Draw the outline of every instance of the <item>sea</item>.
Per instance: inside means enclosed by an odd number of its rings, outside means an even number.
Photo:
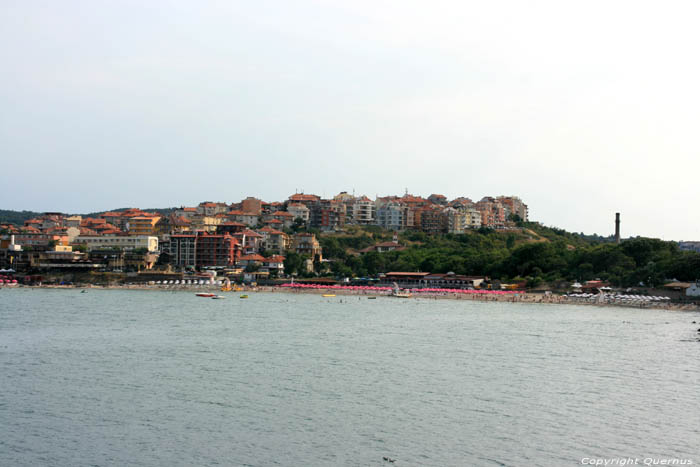
[[[192,291],[41,289],[0,289],[0,466],[559,466],[592,465],[597,460],[636,459],[638,465],[699,465],[700,459],[700,313],[588,306],[399,298],[275,293],[226,294],[225,301],[196,297]]]

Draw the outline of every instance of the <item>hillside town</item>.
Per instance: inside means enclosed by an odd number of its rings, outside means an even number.
[[[403,231],[419,231],[428,234],[459,234],[484,227],[494,229],[511,229],[517,221],[528,221],[528,206],[517,196],[484,197],[477,203],[463,196],[452,200],[435,193],[426,198],[409,194],[371,198],[342,192],[329,200],[313,194],[295,193],[282,202],[267,202],[251,197],[232,203],[205,201],[196,206],[171,209],[169,213],[147,212],[137,208],[105,212],[92,217],[49,212],[18,225],[8,224],[0,225],[0,268],[37,273],[69,271],[98,272],[178,272],[210,270],[223,270],[236,279],[251,281],[285,276],[285,259],[291,252],[302,257],[306,271],[313,272],[313,262],[323,261],[323,252],[317,235],[342,232],[351,226],[372,226],[394,233],[394,240],[373,245],[359,253],[392,251],[401,248],[396,233]]]

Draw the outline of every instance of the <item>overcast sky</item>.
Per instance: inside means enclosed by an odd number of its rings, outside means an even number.
[[[84,212],[129,206],[142,208],[192,205],[204,200],[234,202],[250,195],[269,201],[282,200],[297,190],[329,197],[343,190],[369,196],[395,194],[466,196],[476,200],[488,195],[518,195],[529,205],[531,219],[577,232],[611,234],[615,212],[622,212],[622,237],[641,235],[677,240],[700,240],[698,211],[700,68],[697,2],[589,1],[290,1],[20,1],[0,0],[0,208]]]

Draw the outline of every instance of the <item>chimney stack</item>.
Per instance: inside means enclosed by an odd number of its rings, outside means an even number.
[[[615,216],[615,243],[619,244],[620,242],[620,214],[618,211]]]

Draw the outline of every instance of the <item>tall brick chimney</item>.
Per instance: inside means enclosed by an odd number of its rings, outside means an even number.
[[[620,214],[618,211],[615,216],[615,242],[619,244],[620,242]]]

